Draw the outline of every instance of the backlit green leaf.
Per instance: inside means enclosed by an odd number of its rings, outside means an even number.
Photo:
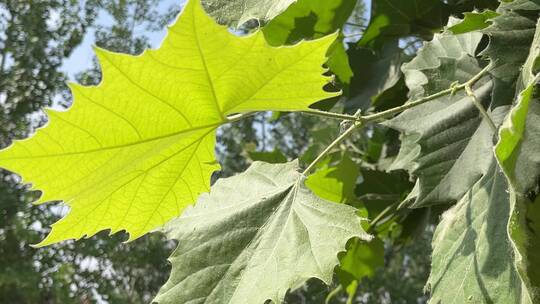
[[[358,239],[354,239],[349,245],[347,251],[340,259],[340,265],[336,272],[340,282],[347,292],[349,294],[354,294],[356,291],[358,286],[364,278],[370,278],[374,276],[377,269],[384,266],[384,243],[379,239],[374,239],[368,243]]]
[[[355,193],[356,181],[359,175],[359,169],[356,163],[351,160],[349,156],[345,153],[337,165],[332,165],[327,162],[317,169],[317,171],[309,176],[305,182],[306,186],[314,192],[317,196],[330,201],[341,203],[353,202],[356,198]]]
[[[337,253],[344,251],[348,240],[354,237],[370,241],[370,236],[361,229],[361,219],[355,215],[356,209],[346,205],[333,203],[319,198],[304,186],[305,177],[299,173],[297,162],[275,165],[256,162],[246,172],[231,178],[218,180],[209,194],[202,195],[195,206],[167,225],[167,236],[180,242],[170,259],[173,267],[170,279],[162,288],[155,301],[159,303],[264,303],[268,300],[281,304],[287,291],[298,286],[311,277],[319,278],[327,284],[331,282],[334,268],[338,263]]]
[[[141,56],[132,56],[96,49],[103,71],[103,82],[94,88],[71,84],[75,104],[66,112],[46,110],[50,120],[47,126],[30,139],[17,142],[0,153],[0,166],[23,176],[24,180],[44,192],[40,201],[64,200],[71,210],[65,217],[54,225],[51,232],[41,245],[93,235],[101,230],[110,229],[112,234],[123,229],[130,233],[130,239],[134,239],[176,217],[202,193],[208,191],[212,172],[218,168],[214,154],[216,128],[229,121],[228,116],[237,113],[266,110],[286,111],[305,110],[315,101],[337,95],[322,90],[330,78],[323,76],[325,55],[335,36],[304,42],[293,47],[274,48],[267,45],[261,31],[246,37],[237,37],[229,33],[226,27],[218,26],[204,11],[197,0],[191,0],[186,5],[179,19],[170,29],[167,37],[159,49],[146,51]]]

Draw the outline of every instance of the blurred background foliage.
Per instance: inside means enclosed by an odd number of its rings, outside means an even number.
[[[373,125],[359,132],[330,154],[306,183],[319,195],[330,200],[336,197],[345,197],[344,203],[357,207],[360,214],[373,220],[369,230],[377,236],[376,241],[366,244],[352,239],[340,257],[341,265],[336,271],[333,286],[326,286],[314,279],[287,295],[287,303],[425,303],[428,299],[422,290],[430,269],[431,235],[443,209],[429,208],[392,212],[412,189],[414,183],[405,172],[388,170],[399,149],[398,133],[384,127]],[[96,46],[123,53],[138,54],[151,45],[149,35],[160,31],[175,18],[181,7],[182,1],[148,0],[0,0],[0,148],[10,145],[10,139],[27,137],[38,127],[46,123],[46,117],[39,110],[46,106],[68,108],[72,100],[65,82],[69,78],[86,85],[97,85],[100,79],[99,65],[94,59],[89,69],[68,76],[63,65],[84,40],[91,36]],[[126,235],[102,233],[89,239],[38,249],[30,247],[44,237],[50,225],[65,213],[64,208],[53,204],[34,206],[30,203],[38,194],[21,185],[18,177],[2,171],[0,175],[0,303],[148,303],[168,277],[170,267],[166,260],[175,245],[156,232],[130,243],[124,243]],[[329,52],[329,67],[336,77],[327,90],[343,90],[343,97],[316,103],[314,108],[354,113],[358,111],[379,111],[405,103],[408,93],[400,68],[418,49],[447,23],[449,17],[474,9],[497,8],[497,0],[417,0],[422,4],[413,8],[413,1],[393,0],[334,0],[299,0],[279,16],[263,26],[265,37],[273,45],[293,44],[303,39],[313,39],[339,30],[340,38]],[[217,152],[222,168],[213,178],[226,177],[245,170],[252,161],[283,162],[297,158],[308,164],[345,127],[334,121],[293,113],[262,113],[251,118],[223,127],[219,130]],[[237,33],[247,33],[259,26],[256,22],[247,22]]]

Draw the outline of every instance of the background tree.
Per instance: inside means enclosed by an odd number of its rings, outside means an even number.
[[[148,303],[168,276],[168,266],[165,261],[173,246],[159,235],[150,235],[134,243],[122,244],[126,237],[122,235],[82,241],[76,244],[72,242],[35,250],[29,246],[38,242],[45,236],[45,228],[61,216],[64,210],[49,205],[31,206],[30,202],[38,194],[18,185],[18,177],[2,171],[0,175],[0,270],[0,303],[90,303],[99,299],[114,303]],[[155,8],[159,1],[63,1],[4,1],[0,3],[0,103],[0,146],[4,147],[10,144],[9,139],[26,137],[36,127],[44,123],[45,119],[38,111],[45,106],[69,106],[70,100],[65,83],[68,77],[61,71],[62,63],[82,41],[87,33],[95,32],[96,44],[119,52],[138,53],[148,46],[148,39],[144,34],[158,29],[170,20],[170,11],[165,15],[158,13]],[[79,78],[87,84],[99,81],[99,72],[95,69],[82,74]],[[113,20],[104,25],[95,21],[100,15]]]

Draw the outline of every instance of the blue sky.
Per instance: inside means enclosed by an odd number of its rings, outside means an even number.
[[[89,69],[92,65],[92,61],[94,57],[94,53],[92,49],[94,42],[94,31],[90,30],[86,35],[81,45],[77,47],[73,53],[63,64],[61,70],[67,74],[70,80],[74,80],[74,76],[80,72]],[[150,40],[151,48],[158,48],[160,45],[166,34],[166,29],[156,32],[152,32],[146,31],[143,27],[141,34],[145,34]],[[174,5],[181,7],[186,0],[162,0],[157,10],[161,13],[164,13]],[[112,17],[103,13],[98,16],[97,23],[102,25],[106,25],[112,23]],[[365,1],[366,5],[366,18],[370,17],[369,16],[371,1]]]
[[[92,61],[94,57],[94,53],[92,47],[94,44],[94,31],[92,28],[86,35],[82,43],[78,46],[67,60],[64,60],[61,70],[67,74],[70,80],[74,80],[74,76],[78,73],[92,67]],[[139,33],[144,34],[149,37],[151,46],[153,48],[159,47],[166,34],[166,29],[156,32],[150,32],[142,28]],[[176,5],[180,8],[186,0],[162,0],[157,10],[161,13],[165,13],[171,6]],[[112,17],[104,13],[102,13],[98,16],[97,23],[101,25],[107,25],[112,23]]]

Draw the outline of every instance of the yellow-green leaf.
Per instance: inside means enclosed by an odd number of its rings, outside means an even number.
[[[61,220],[53,225],[52,231],[40,245],[46,245],[68,239],[77,239],[93,235],[102,230],[110,229],[112,233],[126,229],[132,240],[178,216],[185,207],[193,203],[200,193],[208,191],[211,173],[218,168],[214,153],[215,129],[231,120],[227,116],[237,113],[266,110],[286,111],[305,110],[311,103],[337,95],[323,91],[323,86],[331,79],[323,75],[326,51],[336,37],[330,36],[289,47],[275,48],[268,45],[260,32],[244,37],[237,37],[228,32],[227,28],[217,25],[204,11],[198,0],[190,0],[178,20],[169,30],[168,35],[159,49],[146,51],[141,56],[129,56],[96,49],[103,72],[103,82],[94,88],[71,85],[75,104],[66,112],[46,110],[50,120],[47,126],[30,139],[16,142],[0,153],[0,167],[21,174],[24,180],[44,192],[40,202],[63,199],[71,211]]]

